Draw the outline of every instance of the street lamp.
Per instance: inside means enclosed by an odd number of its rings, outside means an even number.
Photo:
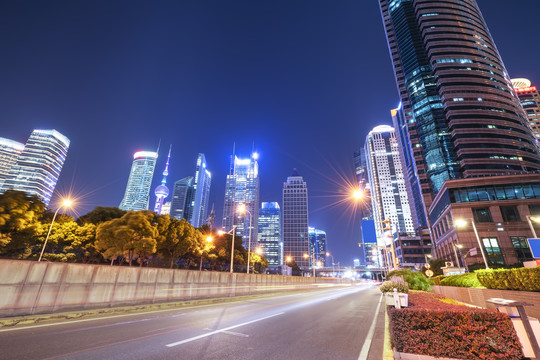
[[[231,231],[225,232],[222,230],[218,231],[218,235],[222,236],[222,235],[226,234],[230,234],[232,232],[231,254],[230,269],[230,273],[233,273],[233,269],[234,253],[234,248],[235,234],[235,230],[237,226],[238,225],[233,225],[233,227]]]
[[[458,228],[460,227],[464,227],[467,225],[467,221],[465,220],[469,220],[472,225],[478,244],[485,264],[485,268],[489,270],[489,268],[485,253],[479,237],[475,223],[473,219],[456,219],[455,224]]]
[[[202,251],[201,252],[200,269],[198,270],[202,271],[202,267],[203,259],[204,250]],[[211,242],[212,244],[213,238],[210,236],[209,236],[205,239],[207,243],[206,245],[209,245]]]
[[[537,238],[537,235],[533,225],[532,222],[533,221],[537,223],[540,223],[540,216],[533,216],[527,215],[526,217],[530,228],[533,235],[533,238]]]
[[[332,264],[333,274],[335,277],[335,269],[334,264],[335,266],[334,259],[333,255],[332,255],[328,252],[326,252],[326,257],[331,256],[332,258]]]
[[[251,241],[251,237],[252,219],[252,215],[250,211],[247,208],[245,204],[241,204],[238,208],[237,210],[239,214],[243,214],[247,212],[249,215],[249,220],[250,218],[249,225],[248,245],[248,253],[247,268],[247,272],[249,275],[250,263]]]
[[[461,244],[453,244],[453,248],[455,256],[457,267],[460,268],[460,264],[459,259],[457,253],[457,249],[459,249],[463,248],[463,245]]]
[[[38,262],[40,262],[43,256],[45,249],[47,243],[56,217],[60,209],[64,207],[65,208],[70,208],[73,204],[72,200],[68,199],[64,199],[62,203],[55,212],[44,243],[39,257]]]
[[[312,255],[312,259],[313,257],[312,262],[313,276],[314,278],[316,277],[315,268],[315,254],[313,251]],[[307,259],[308,258],[311,256],[307,254],[303,254],[303,257]]]

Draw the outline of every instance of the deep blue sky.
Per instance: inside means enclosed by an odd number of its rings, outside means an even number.
[[[377,124],[390,123],[389,110],[397,105],[398,99],[377,0],[261,0],[81,1],[6,1],[0,2],[0,100],[1,136],[25,142],[33,128],[54,128],[71,138],[71,147],[57,188],[61,193],[71,189],[84,196],[77,211],[82,215],[96,206],[118,206],[123,196],[134,151],[155,149],[160,138],[163,145],[154,180],[159,183],[168,144],[173,146],[168,184],[193,174],[197,152],[205,152],[213,177],[210,201],[216,205],[218,226],[221,222],[225,180],[232,146],[236,142],[238,155],[249,155],[253,142],[260,155],[261,201],[281,201],[282,182],[296,168],[308,183],[310,198],[310,224],[327,232],[329,249],[342,264],[350,264],[358,254],[357,242],[359,227],[347,206],[327,207],[339,199],[341,176],[353,179],[352,152],[362,146],[367,132]],[[478,1],[511,76],[524,76],[540,84],[537,14],[540,9],[538,0],[493,0]]]

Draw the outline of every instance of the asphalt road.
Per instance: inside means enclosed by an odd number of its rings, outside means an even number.
[[[375,317],[380,298],[379,290],[367,284],[344,288],[331,288],[304,293],[217,304],[196,306],[174,310],[167,310],[74,321],[0,330],[0,359],[131,359],[252,359],[263,360],[270,359],[309,360],[324,359],[367,359],[365,341]]]

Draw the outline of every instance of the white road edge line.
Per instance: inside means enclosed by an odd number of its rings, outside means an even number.
[[[358,360],[366,360],[370,349],[373,338],[374,333],[378,315],[382,301],[383,297],[382,293],[377,307],[375,313],[372,323],[369,330],[362,348],[358,358]]]
[[[277,316],[284,314],[286,312],[282,312],[274,314],[265,317],[253,320],[239,324],[228,327],[223,329],[217,330],[204,334],[190,338],[180,341],[172,343],[165,345],[168,347],[172,347],[200,339],[230,330],[250,324],[271,318]]]

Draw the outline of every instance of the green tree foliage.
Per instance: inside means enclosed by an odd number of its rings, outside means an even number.
[[[31,248],[35,240],[35,236],[41,233],[42,227],[39,221],[45,209],[45,205],[35,196],[29,196],[19,191],[9,190],[0,195],[0,256],[16,258],[25,258],[31,255]]]
[[[163,230],[158,238],[157,250],[159,254],[170,260],[170,267],[172,268],[179,257],[185,257],[187,254],[196,252],[199,247],[199,240],[196,235],[198,231],[190,224],[185,219],[179,220],[172,218],[169,222],[165,230]]]
[[[443,271],[442,268],[446,266],[446,261],[448,260],[440,259],[434,259],[429,261],[430,269],[434,272],[433,276],[436,276],[443,275]],[[422,272],[425,274],[426,269],[428,268],[422,267]]]
[[[402,276],[407,283],[409,288],[413,290],[417,290],[430,291],[430,287],[434,283],[428,279],[422,272],[418,271],[414,271],[407,269],[402,269],[400,270],[396,270],[389,272],[387,278],[389,279],[394,276]]]
[[[120,218],[126,214],[126,211],[122,210],[117,207],[102,207],[98,206],[93,210],[86,214],[78,218],[77,222],[80,224],[90,223],[93,224],[98,224],[115,219]]]
[[[123,217],[105,222],[99,225],[96,232],[96,248],[101,251],[104,257],[112,260],[111,264],[117,256],[123,256],[127,258],[130,266],[137,255],[140,266],[148,257],[148,256],[155,252],[157,243],[156,239],[158,234],[156,227],[152,222],[154,214],[149,211],[129,211]]]

